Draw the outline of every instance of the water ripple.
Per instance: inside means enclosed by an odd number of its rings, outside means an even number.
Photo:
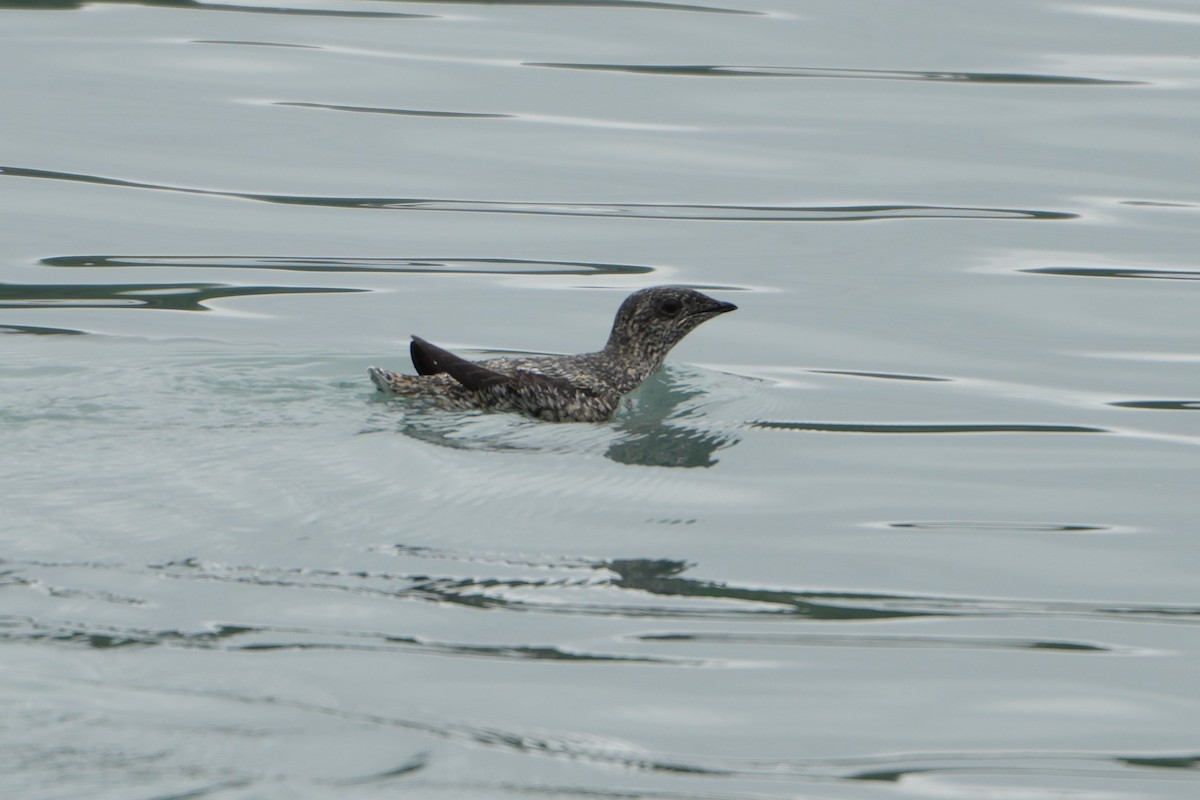
[[[1108,429],[1089,426],[1038,424],[882,424],[860,423],[828,423],[760,420],[750,423],[753,428],[767,429],[843,433],[893,434],[975,434],[998,433],[1111,433]]]
[[[1130,655],[1147,653],[1151,651],[1092,642],[965,636],[902,636],[847,634],[808,634],[687,632],[683,633],[659,633],[636,636],[639,641],[656,642],[673,642],[765,646],[839,647],[881,647],[903,649],[919,648],[985,650],[1045,650],[1076,653],[1116,653]]]
[[[479,558],[467,553],[437,553],[400,544],[378,550],[401,558],[442,559],[451,562],[439,576],[418,569],[411,572],[371,572],[257,565],[224,565],[190,558],[146,567],[103,567],[156,574],[164,578],[338,592],[477,609],[590,617],[710,620],[805,621],[851,622],[941,617],[1142,619],[1193,625],[1200,624],[1200,606],[1140,604],[1101,604],[1088,602],[893,594],[879,592],[761,588],[687,577],[691,562],[672,559],[537,559],[490,556]],[[533,568],[532,576],[504,575],[497,565]],[[481,574],[480,565],[491,564],[492,575]]]
[[[0,324],[0,334],[52,335],[84,335],[83,331],[68,329],[38,326],[20,325]]]
[[[624,740],[560,730],[526,729],[511,724],[503,726],[401,716],[377,710],[360,710],[316,702],[306,697],[289,697],[286,693],[256,694],[178,686],[161,687],[130,683],[119,688],[146,695],[203,698],[207,704],[232,703],[265,709],[287,709],[379,728],[397,728],[443,740],[529,755],[580,761],[639,772],[686,776],[818,781],[827,787],[830,781],[861,781],[897,783],[913,775],[943,774],[993,776],[1000,774],[1030,775],[1032,760],[1041,777],[1090,775],[1097,778],[1189,780],[1191,775],[1159,773],[1162,769],[1194,771],[1200,762],[1200,754],[1189,752],[1112,752],[1053,750],[971,750],[964,752],[910,752],[831,757],[770,758],[655,751]],[[562,792],[563,796],[634,797],[629,794],[575,789]],[[107,692],[116,687],[113,683],[82,679],[76,682],[93,685]],[[682,794],[636,793],[636,797],[685,797]],[[540,782],[537,794],[560,794]],[[404,764],[424,764],[419,756]],[[370,779],[387,773],[371,773]],[[485,787],[494,793],[495,785]],[[704,797],[723,797],[704,793]]]
[[[131,647],[175,647],[244,652],[310,651],[415,652],[438,655],[528,660],[615,662],[701,666],[704,660],[690,658],[658,657],[583,652],[552,646],[459,644],[431,641],[415,636],[301,627],[273,626],[217,625],[210,630],[196,631],[149,629],[59,621],[53,622],[0,615],[0,642],[32,641],[76,645],[102,650]]]
[[[619,275],[651,273],[656,269],[652,266],[595,262],[566,262],[509,258],[464,258],[430,257],[408,258],[366,258],[293,256],[187,255],[78,255],[42,258],[38,263],[45,266],[74,268],[173,267],[212,269],[280,270],[302,272],[369,273],[494,274],[515,275]]]
[[[649,65],[549,62],[525,62],[526,66],[562,69],[615,72],[667,76],[710,77],[774,77],[895,80],[991,84],[1081,85],[1127,86],[1134,85],[1146,85],[1145,82],[1043,74],[859,69],[843,68],[734,65]]]
[[[876,762],[865,769],[856,770],[840,776],[845,780],[898,783],[912,776],[935,774],[972,774],[994,776],[998,774],[1028,775],[1032,770],[1028,760],[1035,759],[1037,774],[1044,776],[1072,776],[1089,775],[1096,778],[1133,777],[1137,768],[1164,767],[1180,769],[1195,769],[1197,757],[1193,755],[1162,754],[1139,757],[1091,752],[1081,753],[1044,751],[1012,753],[910,754],[863,759],[863,763]],[[888,761],[895,762],[887,767]]]
[[[1175,270],[1126,267],[1122,268],[1098,267],[1044,267],[1018,270],[1024,273],[1075,277],[1120,278],[1191,281],[1200,280],[1200,270]]]
[[[277,106],[376,114],[440,118],[456,118],[511,119],[517,115],[504,113],[468,112],[404,109],[397,108],[354,106],[307,102],[276,101],[271,104]]]
[[[261,41],[244,40],[195,39],[190,42],[197,44],[210,44],[240,46],[271,47],[302,49],[313,49],[318,50],[323,48],[315,45]]]
[[[85,285],[73,284],[22,284],[0,283],[0,308],[94,308],[117,307],[199,311],[210,310],[204,303],[221,298],[262,295],[312,293],[339,293],[368,291],[364,289],[339,287],[239,286],[218,283],[114,284]]]
[[[194,0],[4,0],[2,6],[7,9],[50,10],[77,10],[99,4],[120,4],[159,8],[227,12],[270,14],[297,16],[401,19],[431,19],[433,15],[408,13],[299,8],[282,6],[261,6],[198,2]]]
[[[0,168],[0,176],[40,179],[228,198],[278,204],[322,207],[521,214],[533,215],[649,219],[722,221],[856,221],[928,218],[945,219],[1065,220],[1078,218],[1078,214],[1067,212],[962,206],[940,206],[899,204],[828,206],[615,203],[528,202],[382,197],[343,197],[265,194],[211,190],[132,181],[82,174],[10,166]]]
[[[700,128],[688,125],[645,123],[623,121],[608,119],[539,114],[449,111],[384,107],[356,106],[309,102],[285,101],[274,101],[269,104],[277,106],[359,113],[413,117],[467,119],[493,119],[520,120],[526,122],[576,126],[592,128],[612,128],[625,130],[693,132]]]
[[[26,642],[93,650],[161,648],[251,654],[289,652],[372,653],[566,664],[658,666],[716,669],[744,666],[765,647],[882,648],[901,650],[1017,651],[1029,655],[1125,657],[1161,654],[1143,646],[1101,640],[1042,636],[984,635],[983,620],[997,620],[1003,630],[1011,620],[1085,620],[1200,625],[1200,607],[1086,602],[754,587],[686,576],[691,564],[674,559],[474,558],[468,553],[445,553],[438,574],[430,574],[433,551],[399,545],[373,550],[404,561],[404,568],[389,570],[223,563],[191,558],[148,564],[76,561],[9,561],[2,583],[10,590],[68,599],[77,610],[82,599],[128,608],[145,606],[146,600],[93,589],[97,573],[106,573],[125,585],[154,586],[164,580],[195,586],[197,592],[237,592],[289,598],[300,607],[327,608],[331,591],[374,606],[381,622],[362,629],[327,622],[329,617],[320,614],[309,624],[260,622],[244,617],[263,607],[259,601],[238,606],[235,620],[206,617],[164,628],[113,621],[107,613],[95,621],[27,613],[0,615],[0,644]],[[387,610],[392,602],[413,602],[468,613],[562,615],[579,620],[626,620],[625,630],[610,646],[586,647],[553,641],[532,643],[519,634],[506,643],[486,634],[455,641],[388,627],[413,615]],[[878,624],[922,620],[970,622],[967,634],[937,626],[932,633],[912,633],[907,627]],[[730,646],[735,657],[716,656],[693,645]],[[646,620],[654,627],[639,633],[627,629]],[[202,595],[193,592],[193,608],[203,608]]]
[[[1200,410],[1200,400],[1136,400],[1113,402],[1108,404],[1115,407],[1151,410],[1174,410],[1195,411]]]
[[[687,4],[660,2],[652,0],[401,0],[408,3],[421,3],[503,6],[546,6],[564,8],[609,8],[677,11],[761,16],[762,12],[747,10]]]
[[[429,765],[429,753],[425,752],[393,768],[367,775],[337,780],[336,783],[340,785],[359,785],[391,780],[397,777],[405,776],[420,771]]]
[[[923,382],[952,382],[951,378],[893,373],[886,373],[842,370],[819,369],[811,369],[810,372],[814,373],[888,380]]]
[[[878,523],[879,527],[906,530],[999,533],[1017,532],[1022,533],[1110,533],[1127,531],[1112,526],[1079,524],[983,521],[934,520],[932,521],[911,521]]]

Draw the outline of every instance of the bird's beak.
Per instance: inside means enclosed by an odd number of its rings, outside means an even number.
[[[705,297],[704,299],[708,301],[705,305],[695,308],[686,314],[686,316],[700,317],[707,319],[731,311],[736,310],[737,306],[732,303],[716,300],[712,298]]]
[[[711,309],[706,309],[706,313],[720,314],[736,310],[737,306],[732,303],[720,301],[716,301]]]

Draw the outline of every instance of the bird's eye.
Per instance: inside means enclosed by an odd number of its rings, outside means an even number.
[[[680,299],[673,297],[668,297],[661,300],[658,307],[660,312],[665,316],[672,317],[678,314],[682,309],[683,305]]]

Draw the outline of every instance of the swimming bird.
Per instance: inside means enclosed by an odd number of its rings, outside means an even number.
[[[601,351],[569,356],[508,357],[472,362],[413,335],[409,352],[418,375],[405,375],[372,366],[368,368],[369,377],[381,392],[413,399],[418,403],[448,410],[484,409],[521,412],[546,421],[602,421],[611,418],[622,399],[661,367],[668,352],[692,330],[713,317],[737,309],[734,304],[713,299],[700,292],[686,288],[665,286],[642,289],[629,296],[618,309],[608,341]]]

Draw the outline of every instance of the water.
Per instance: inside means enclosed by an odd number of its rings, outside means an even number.
[[[1193,799],[1200,787],[1197,487],[1200,395],[1195,251],[1200,13],[1185,2],[838,3],[767,0],[492,2],[70,3],[23,0],[0,5],[0,85],[7,109],[0,155],[0,483],[1,789],[21,798],[763,798]],[[617,304],[633,289],[663,283],[692,284],[741,307],[694,332],[610,424],[548,425],[508,415],[418,413],[373,394],[366,366],[409,369],[405,341],[412,332],[464,354],[585,351],[601,345]]]

